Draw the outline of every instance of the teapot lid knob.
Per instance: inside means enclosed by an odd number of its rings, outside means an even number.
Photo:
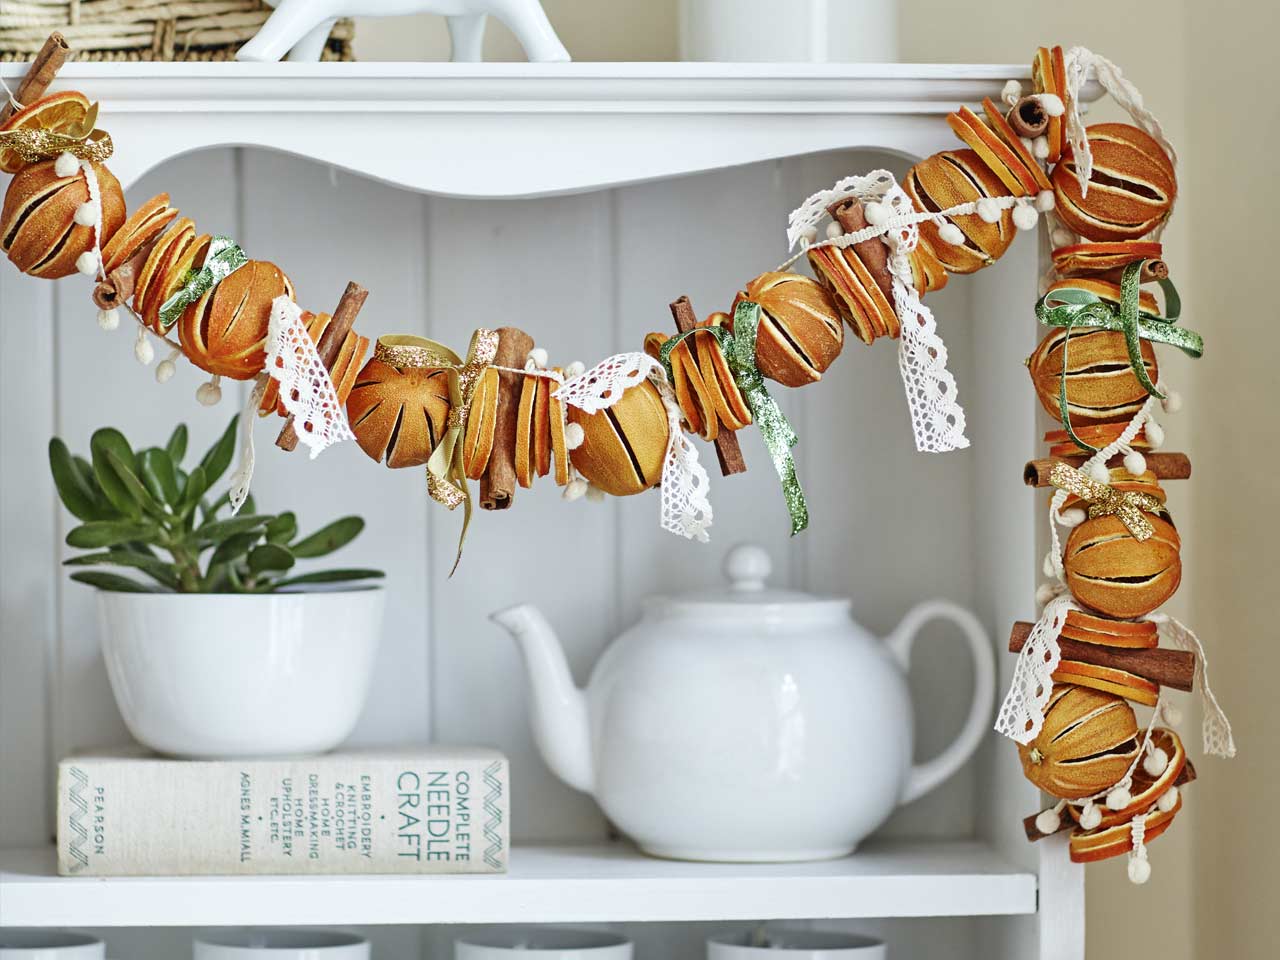
[[[745,592],[760,591],[764,589],[766,579],[771,575],[772,565],[769,555],[765,549],[755,544],[740,544],[731,548],[726,555],[723,567],[724,574],[730,582],[732,591]]]

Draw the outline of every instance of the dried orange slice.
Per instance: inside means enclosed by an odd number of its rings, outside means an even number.
[[[1,127],[0,131],[9,131],[19,129],[38,129],[56,132],[68,132],[85,122],[91,107],[89,100],[82,94],[76,91],[64,91],[47,96],[17,112]],[[28,164],[12,147],[0,147],[0,171],[13,174],[18,172]]]

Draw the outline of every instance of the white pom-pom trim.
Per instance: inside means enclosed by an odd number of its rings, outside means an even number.
[[[1055,94],[1049,93],[1041,93],[1036,95],[1042,107],[1047,115],[1051,117],[1059,117],[1064,115],[1065,111],[1065,107],[1061,98]]]
[[[1172,786],[1157,800],[1157,809],[1162,812],[1168,812],[1174,809],[1177,804],[1179,796],[1179,791],[1177,786]]]
[[[843,236],[845,232],[843,228],[838,222],[833,221],[827,225],[825,232],[827,238],[833,240]]]
[[[568,423],[565,427],[565,440],[567,449],[571,451],[580,447],[585,439],[585,433],[583,427],[578,423]]]
[[[1071,507],[1060,512],[1058,516],[1059,521],[1064,527],[1073,528],[1078,526],[1087,519],[1087,513],[1082,507]]]
[[[963,231],[953,223],[948,222],[939,227],[939,238],[944,242],[956,246],[962,246],[965,242],[965,237]]]
[[[99,310],[97,314],[97,323],[102,330],[110,332],[118,328],[119,324],[119,311],[116,307],[108,310]]]
[[[1123,463],[1126,470],[1129,474],[1136,477],[1140,476],[1146,472],[1147,466],[1146,460],[1142,453],[1132,450],[1123,457]]]
[[[196,398],[201,405],[208,406],[213,406],[219,403],[222,397],[222,392],[220,386],[220,376],[214,375],[209,382],[201,383],[196,392]]]
[[[154,358],[154,349],[147,335],[145,328],[139,327],[137,336],[134,346],[134,355],[136,360],[143,365],[149,365]]]
[[[1143,769],[1150,776],[1154,778],[1164,773],[1168,765],[1168,754],[1164,749],[1156,747],[1149,751],[1143,762]]]
[[[95,251],[87,250],[79,255],[76,261],[75,265],[78,272],[88,276],[92,276],[96,274],[98,270],[100,262],[98,255]]]
[[[1019,230],[1028,231],[1035,230],[1039,222],[1039,215],[1034,205],[1020,203],[1013,208],[1013,223]]]
[[[1132,796],[1130,790],[1122,784],[1113,788],[1107,795],[1105,801],[1107,808],[1113,811],[1118,811],[1122,810],[1132,802]]]
[[[1042,834],[1047,836],[1056,833],[1059,829],[1061,825],[1061,818],[1057,810],[1053,808],[1049,808],[1040,812],[1035,819],[1035,825],[1037,830]]]
[[[889,210],[883,203],[872,201],[865,204],[863,211],[865,219],[870,226],[876,227],[880,227],[887,223],[889,218]]]
[[[1087,831],[1095,829],[1101,824],[1102,818],[1102,814],[1098,807],[1093,802],[1087,802],[1080,815],[1080,827]]]
[[[1130,881],[1136,885],[1141,885],[1147,883],[1151,876],[1151,867],[1149,862],[1144,855],[1140,857],[1131,857],[1128,864],[1128,877]]]
[[[96,227],[98,222],[98,210],[96,205],[91,201],[86,201],[77,208],[74,217],[74,222],[80,226],[91,227]]]
[[[1042,190],[1037,195],[1035,201],[1035,209],[1043,213],[1051,211],[1056,207],[1056,196],[1052,190]]]
[[[1111,477],[1110,472],[1105,463],[1099,462],[1094,462],[1087,468],[1087,474],[1098,483],[1109,484]]]
[[[57,176],[61,178],[66,178],[74,176],[80,169],[79,161],[74,155],[69,152],[63,152],[56,158],[55,163],[54,171]]]
[[[586,481],[579,477],[575,477],[569,480],[562,493],[562,498],[567,501],[572,501],[580,499],[587,493],[588,485]]]

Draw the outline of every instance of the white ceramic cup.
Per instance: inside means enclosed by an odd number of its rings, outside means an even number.
[[[498,926],[462,936],[454,940],[454,960],[597,960],[632,960],[633,943],[619,934],[587,930],[547,927],[518,927]]]
[[[751,931],[733,935],[712,937],[707,940],[707,960],[886,960],[888,950],[882,941],[861,934],[832,931],[806,930],[778,930],[768,929],[762,937]]]
[[[736,62],[890,62],[897,59],[898,37],[898,0],[679,0],[679,39],[681,60]]]
[[[103,942],[89,935],[70,931],[40,929],[0,928],[0,960],[104,960],[105,950]]]
[[[350,933],[302,928],[298,929],[230,929],[205,932],[196,937],[193,944],[194,960],[369,960],[370,946],[366,939]]]

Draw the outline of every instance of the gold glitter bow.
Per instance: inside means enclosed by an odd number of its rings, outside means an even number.
[[[448,372],[450,407],[446,430],[433,450],[427,463],[428,492],[432,499],[451,510],[464,505],[464,518],[453,570],[457,568],[471,515],[472,503],[465,471],[462,441],[473,397],[480,378],[496,357],[498,334],[486,328],[478,328],[473,334],[465,363],[448,347],[434,341],[414,336],[385,336],[378,339],[374,357],[397,368],[409,367],[443,369]]]
[[[110,158],[113,152],[113,143],[107,131],[95,129],[99,104],[93,103],[83,120],[60,130],[23,127],[0,132],[0,146],[14,150],[26,164],[54,158],[63,153],[70,153],[78,159],[100,163]]]
[[[1153,535],[1154,529],[1144,513],[1159,513],[1164,507],[1159,499],[1149,494],[1135,491],[1121,492],[1109,485],[1097,481],[1083,472],[1060,460],[1053,466],[1049,479],[1054,486],[1089,502],[1088,514],[1090,518],[1115,515],[1137,541],[1145,541]]]

